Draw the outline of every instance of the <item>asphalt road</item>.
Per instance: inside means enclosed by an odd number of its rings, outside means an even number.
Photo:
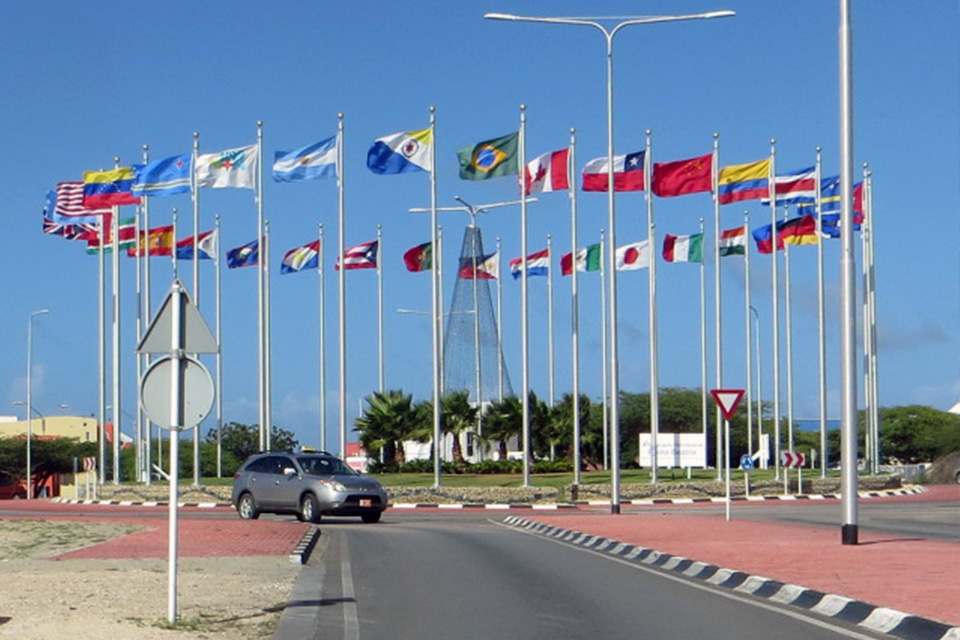
[[[323,527],[323,546],[301,573],[288,613],[274,638],[278,640],[333,639],[395,640],[432,638],[467,639],[479,638],[572,639],[656,638],[663,639],[770,637],[809,640],[846,637],[877,638],[839,622],[804,614],[762,601],[721,591],[606,556],[502,526],[496,517],[479,518],[463,514],[420,517],[388,512],[380,526],[360,525],[343,520]]]

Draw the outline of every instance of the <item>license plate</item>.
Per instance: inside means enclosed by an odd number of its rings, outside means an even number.
[[[359,504],[362,507],[371,507],[373,504],[372,499],[360,499]]]

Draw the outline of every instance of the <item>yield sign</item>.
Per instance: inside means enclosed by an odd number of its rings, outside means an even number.
[[[744,394],[744,389],[711,389],[710,393],[723,414],[724,419],[729,420],[732,418]]]

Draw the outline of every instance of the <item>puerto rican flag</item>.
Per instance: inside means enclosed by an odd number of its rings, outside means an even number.
[[[569,189],[568,168],[569,148],[559,151],[551,152],[540,156],[527,164],[525,175],[526,196],[534,193],[558,191]]]
[[[377,268],[378,260],[378,242],[377,240],[347,248],[344,253],[344,270],[361,269],[373,269]],[[340,270],[340,261],[338,258],[335,269]]]
[[[550,253],[548,248],[532,254],[527,255],[527,276],[548,276],[550,268]],[[522,258],[515,258],[510,260],[510,268],[512,276],[515,280],[520,278],[522,274]]]

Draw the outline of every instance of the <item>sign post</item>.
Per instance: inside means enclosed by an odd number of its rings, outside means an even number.
[[[743,397],[744,389],[711,389],[710,393],[722,413],[724,420],[724,444],[726,503],[725,516],[728,522],[731,518],[731,475],[730,452],[730,420],[733,416]]]
[[[789,489],[788,480],[789,474],[787,470],[790,468],[798,468],[798,493],[802,493],[802,468],[805,463],[805,457],[803,453],[799,453],[792,451],[781,451],[781,465],[785,470],[785,482],[784,493],[789,495]]]
[[[177,617],[179,431],[194,428],[208,415],[213,403],[213,383],[209,373],[201,363],[186,354],[218,353],[219,346],[179,279],[175,279],[170,292],[137,348],[137,354],[161,354],[165,356],[156,361],[145,373],[140,384],[142,408],[152,421],[162,427],[170,430],[170,472],[168,580],[168,622],[175,624]]]

